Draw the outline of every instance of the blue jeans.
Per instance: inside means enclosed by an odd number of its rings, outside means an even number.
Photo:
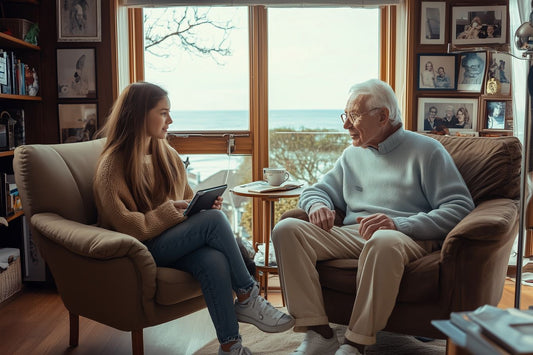
[[[155,259],[157,266],[174,268],[191,273],[200,283],[202,290],[210,315],[215,327],[218,339],[221,344],[240,339],[238,322],[234,310],[234,303],[232,290],[238,293],[249,291],[255,282],[248,272],[229,223],[224,213],[215,209],[211,209],[195,214],[183,222],[167,230],[157,237],[144,242]]]

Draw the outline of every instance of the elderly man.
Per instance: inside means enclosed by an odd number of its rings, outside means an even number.
[[[396,97],[390,86],[380,80],[369,80],[352,87],[345,111],[341,116],[345,128],[351,136],[353,145],[345,149],[333,168],[319,182],[303,191],[299,204],[309,215],[309,222],[293,218],[284,219],[275,226],[272,236],[288,311],[296,318],[294,331],[306,331],[305,339],[293,354],[320,355],[361,354],[366,346],[376,342],[376,332],[384,328],[394,307],[405,265],[438,248],[449,231],[474,208],[471,196],[451,157],[440,143],[429,137],[403,129],[401,115]],[[357,293],[344,343],[341,347],[329,326],[317,271],[315,267],[317,261],[336,258],[359,258],[356,281]],[[334,226],[335,208],[346,213],[342,227]]]

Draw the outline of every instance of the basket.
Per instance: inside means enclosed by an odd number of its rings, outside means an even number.
[[[10,31],[12,36],[23,40],[28,32],[33,23],[25,19],[11,18],[0,18],[0,32],[4,32],[8,30]]]
[[[21,290],[22,286],[21,267],[21,259],[19,256],[15,261],[10,264],[7,269],[0,274],[0,303],[6,300]]]

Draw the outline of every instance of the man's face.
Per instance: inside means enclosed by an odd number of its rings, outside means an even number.
[[[438,70],[438,74],[440,77],[444,77],[445,74],[444,69],[440,68]]]
[[[429,117],[430,119],[434,119],[436,117],[437,111],[435,108],[430,108],[429,111]]]
[[[481,61],[473,58],[469,59],[465,62],[465,74],[464,72],[465,77],[476,77],[482,73],[482,65]]]
[[[345,111],[348,116],[353,115],[358,116],[356,120],[352,123],[351,119],[347,119],[344,124],[344,128],[348,130],[352,139],[352,144],[357,147],[367,148],[372,147],[377,148],[379,143],[383,140],[382,135],[382,121],[379,116],[382,112],[383,108],[370,107],[367,105],[368,95],[360,95],[355,98],[350,98],[346,106]]]
[[[452,118],[453,114],[453,111],[449,110],[447,110],[445,114],[447,119],[448,119],[448,120]]]

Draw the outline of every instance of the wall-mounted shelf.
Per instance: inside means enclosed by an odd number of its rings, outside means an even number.
[[[0,47],[4,47],[3,46],[11,48],[28,49],[38,51],[40,51],[40,47],[29,43],[25,41],[15,37],[0,32]]]
[[[14,100],[33,101],[42,101],[42,98],[39,96],[19,95],[9,94],[0,94],[0,100],[4,99],[5,100]]]
[[[0,158],[4,157],[13,156],[14,156],[14,150],[9,150],[7,151],[0,151]]]
[[[6,218],[6,219],[8,223],[13,220],[24,215],[24,212],[22,211],[18,211],[14,213],[14,214],[7,217]]]

